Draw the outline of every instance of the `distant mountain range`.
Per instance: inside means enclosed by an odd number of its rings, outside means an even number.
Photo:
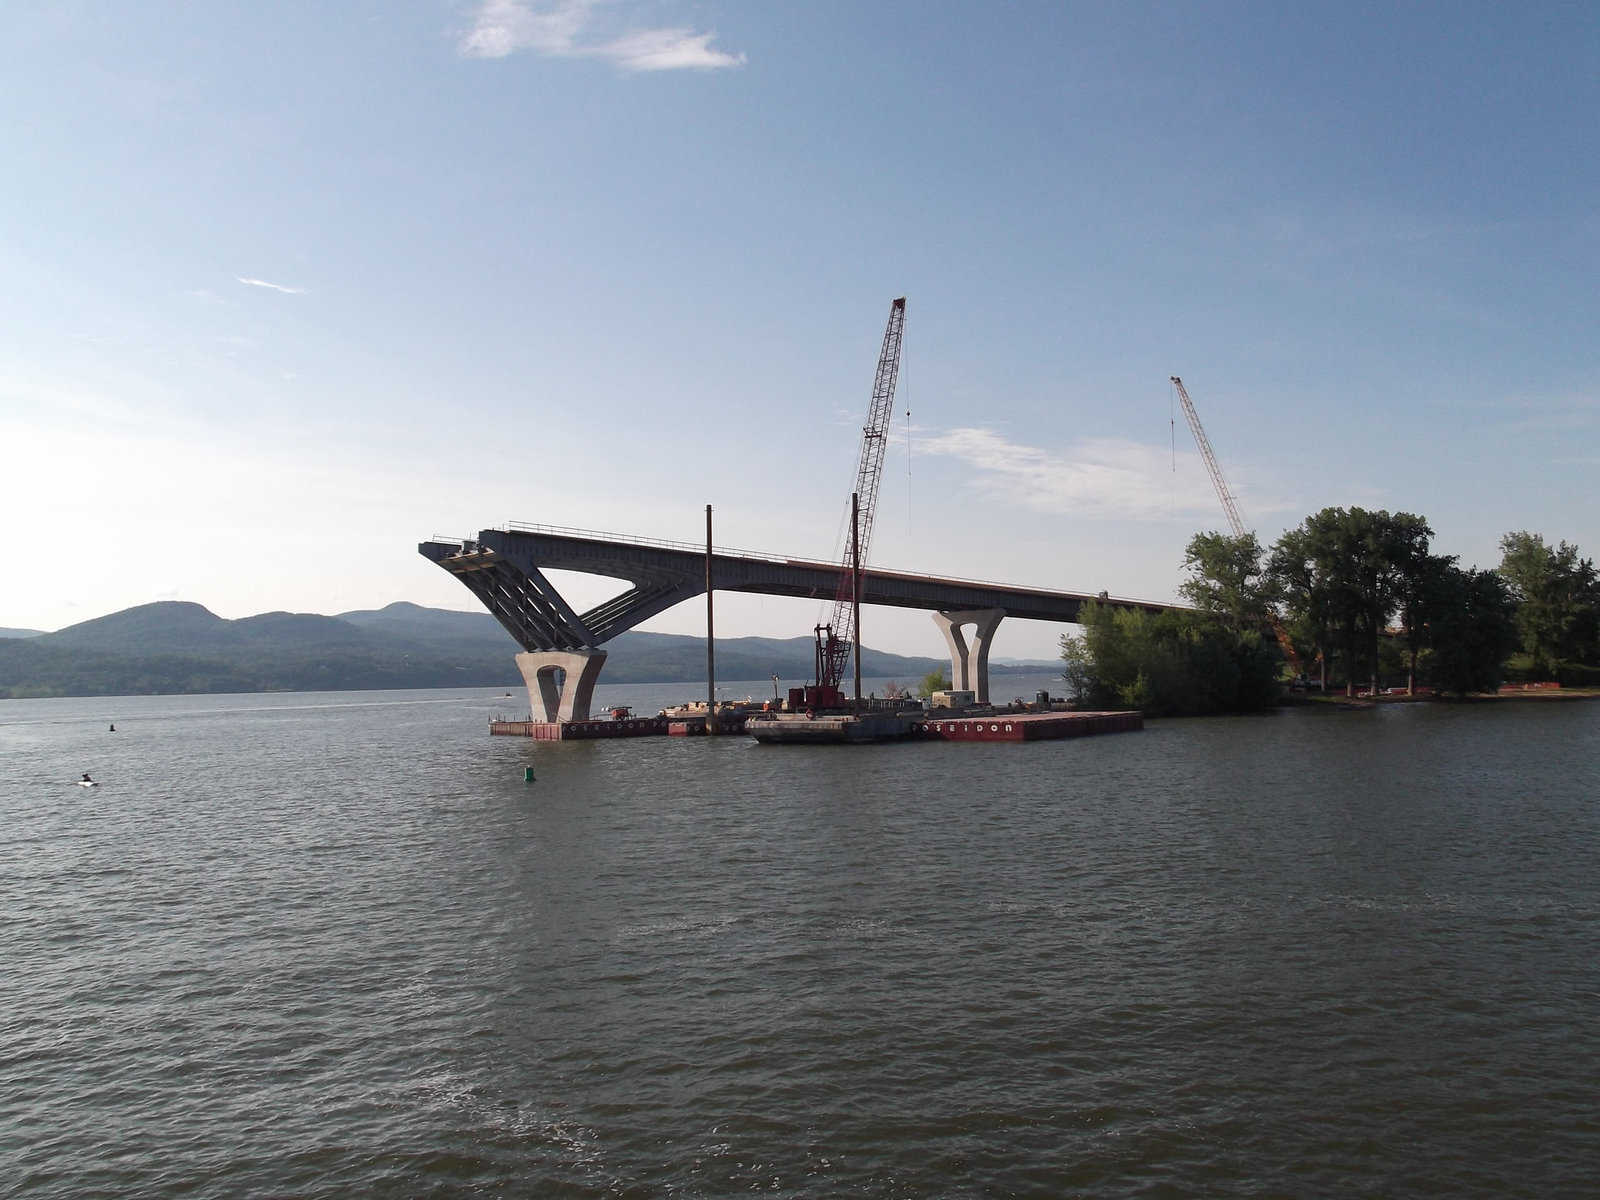
[[[87,695],[117,695],[522,685],[513,657],[520,647],[490,614],[430,609],[406,602],[330,616],[276,612],[227,621],[194,602],[161,602],[131,608],[50,633],[0,629],[0,698]],[[705,639],[631,631],[606,643],[605,682],[697,682],[705,678]],[[813,643],[811,638],[776,639],[753,637],[717,640],[717,675],[724,680],[806,679],[813,669]],[[877,678],[898,678],[911,685],[947,663],[944,659],[901,656],[862,648],[862,673]]]

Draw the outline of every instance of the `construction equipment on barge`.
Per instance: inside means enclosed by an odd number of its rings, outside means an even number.
[[[862,438],[851,505],[851,533],[845,549],[830,622],[814,628],[816,683],[794,699],[808,708],[838,708],[846,703],[842,685],[846,667],[854,653],[859,694],[859,610],[861,573],[870,547],[897,382],[905,315],[905,296],[892,301]]]

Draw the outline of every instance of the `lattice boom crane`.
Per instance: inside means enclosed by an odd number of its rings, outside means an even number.
[[[1174,375],[1170,380],[1174,386],[1194,438],[1235,537],[1242,537],[1248,532],[1200,422],[1198,415],[1180,378]],[[1274,615],[1269,618],[1275,636],[1296,675],[1302,673],[1300,660],[1281,621]]]
[[[1247,531],[1194,407],[1180,378],[1174,375],[1170,380],[1175,387],[1191,431],[1235,536],[1243,536]]]
[[[854,536],[847,541],[839,584],[829,625],[818,629],[818,686],[835,689],[835,703],[857,631],[855,624],[855,582],[867,559],[893,409],[905,315],[905,297],[892,301],[865,424],[856,475],[856,515]]]

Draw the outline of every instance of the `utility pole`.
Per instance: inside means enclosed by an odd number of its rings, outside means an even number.
[[[855,710],[859,714],[861,710],[861,664],[860,615],[861,571],[859,528],[859,493],[853,491],[851,501],[852,563],[852,615],[854,663],[854,682]]]
[[[706,516],[705,590],[707,603],[706,612],[706,638],[708,685],[708,702],[706,728],[708,734],[718,733],[717,722],[714,643],[712,505],[706,504]]]

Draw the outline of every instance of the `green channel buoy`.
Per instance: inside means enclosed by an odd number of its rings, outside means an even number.
[[[535,782],[535,775],[533,767],[525,767],[524,778],[524,782]]]

